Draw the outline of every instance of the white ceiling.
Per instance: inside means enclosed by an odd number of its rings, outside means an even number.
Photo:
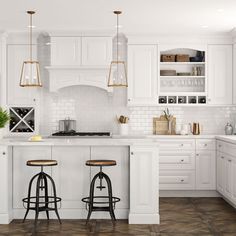
[[[123,32],[128,33],[165,34],[185,34],[194,33],[198,34],[225,33],[231,31],[236,25],[236,0],[19,0],[0,0],[1,4],[0,11],[0,29],[5,30],[25,30],[28,23],[28,17],[25,10],[36,10],[36,14],[34,18],[34,24],[39,31],[56,30],[114,30],[115,22],[115,17],[112,12],[114,10],[122,10],[123,12],[120,19]]]

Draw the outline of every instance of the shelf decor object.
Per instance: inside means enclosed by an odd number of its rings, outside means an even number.
[[[115,11],[113,12],[117,17],[117,24],[116,29],[117,27],[116,46],[117,49],[116,54],[116,60],[113,60],[110,65],[108,81],[108,87],[128,87],[127,75],[126,64],[125,66],[125,61],[119,59],[119,45],[118,41],[119,33],[119,15],[123,12],[119,11]]]
[[[0,106],[0,139],[4,138],[3,137],[3,129],[7,123],[10,119],[10,117],[7,111],[2,109]]]
[[[28,13],[30,17],[30,21],[29,30],[30,28],[29,35],[29,60],[23,62],[22,71],[21,69],[20,86],[23,87],[42,87],[41,78],[40,79],[39,62],[37,61],[32,59],[32,27],[33,29],[32,21],[32,17],[35,12],[33,11],[27,11],[27,15]]]

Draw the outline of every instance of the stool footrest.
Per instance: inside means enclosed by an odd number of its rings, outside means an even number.
[[[52,196],[48,196],[48,201],[42,201],[38,202],[39,206],[41,204],[47,204],[61,202],[62,199],[60,197],[56,197],[56,198]],[[36,204],[36,197],[34,196],[29,198],[27,197],[21,200],[25,203]],[[40,196],[39,199],[45,199],[45,197],[44,196]]]
[[[96,204],[105,204],[109,203],[109,197],[107,196],[94,196],[93,198],[95,201],[91,201],[90,197],[86,197],[82,199],[83,202],[91,204],[91,203]],[[120,201],[120,198],[116,197],[112,197],[112,199],[111,203],[116,203]],[[107,199],[107,201],[97,201],[95,200],[98,199]]]

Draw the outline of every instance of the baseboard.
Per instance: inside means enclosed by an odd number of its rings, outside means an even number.
[[[160,215],[158,213],[154,214],[140,214],[130,213],[129,216],[129,224],[160,224]]]
[[[59,209],[59,214],[61,219],[86,219],[88,213],[86,209]],[[129,209],[115,209],[115,215],[117,219],[128,219],[128,213]],[[110,219],[110,215],[109,212],[93,212],[91,216],[91,219]],[[26,209],[13,209],[13,218],[16,219],[22,219],[24,218],[25,210]],[[34,211],[30,211],[27,217],[27,219],[34,219],[35,215],[35,213]],[[46,215],[45,212],[40,212],[39,217],[41,219],[46,219]],[[54,212],[52,211],[48,213],[50,213],[50,218],[53,219],[57,219],[57,218]]]
[[[213,190],[161,190],[159,193],[160,197],[221,197],[221,196],[217,191]]]
[[[8,214],[0,214],[0,224],[9,224],[12,220]]]

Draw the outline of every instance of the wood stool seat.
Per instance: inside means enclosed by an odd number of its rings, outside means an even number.
[[[57,165],[57,161],[55,160],[28,160],[27,163],[28,166],[53,166]]]
[[[88,160],[87,162],[86,160],[86,165],[89,166],[114,166],[116,165],[116,161],[114,160]]]

